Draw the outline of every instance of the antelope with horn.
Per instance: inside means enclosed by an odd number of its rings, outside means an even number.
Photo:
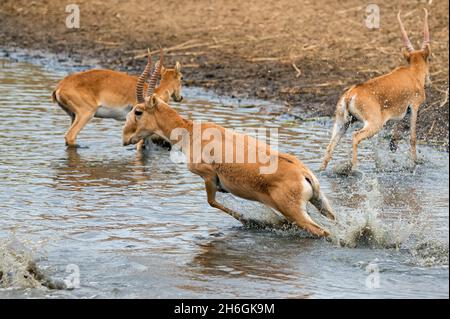
[[[317,178],[300,160],[293,156],[272,150],[268,145],[250,136],[233,132],[213,123],[206,122],[200,123],[186,119],[181,116],[156,94],[148,94],[144,102],[136,104],[128,115],[123,130],[123,145],[135,144],[153,134],[157,134],[169,141],[172,145],[181,147],[181,151],[185,154],[188,164],[188,168],[191,172],[200,176],[204,181],[209,205],[221,210],[242,222],[247,224],[242,215],[216,202],[216,192],[228,192],[238,197],[262,203],[281,213],[286,218],[279,216],[275,227],[284,227],[292,222],[304,229],[317,236],[329,236],[328,232],[311,219],[306,210],[307,202],[311,202],[322,214],[334,220],[335,216],[329,202],[321,191]],[[251,154],[258,154],[258,158],[263,154],[271,158],[268,166],[261,161],[251,160]],[[214,154],[213,159],[209,157],[212,149]]]
[[[352,144],[353,153],[352,160],[352,170],[357,166],[357,149],[360,142],[377,134],[389,120],[402,120],[409,111],[410,113],[410,150],[413,161],[417,163],[416,144],[416,126],[418,111],[425,99],[425,86],[430,85],[429,72],[429,59],[431,52],[429,43],[428,12],[424,9],[425,13],[422,45],[419,50],[415,50],[404,28],[399,12],[397,16],[403,40],[403,53],[408,65],[399,67],[387,74],[370,80],[362,84],[353,86],[342,95],[337,105],[331,140],[328,146],[320,170],[326,169],[336,146],[352,122],[363,121],[363,128],[354,132]],[[395,133],[391,141],[391,150],[395,150],[395,144],[399,133]]]
[[[180,62],[176,62],[174,69],[166,69],[162,64],[162,51],[158,65],[162,76],[159,87],[150,89],[146,82],[146,78],[133,76],[120,72],[109,70],[101,70],[97,69],[85,71],[69,75],[59,82],[52,94],[52,100],[58,104],[71,118],[71,125],[65,136],[65,142],[68,147],[77,147],[76,138],[79,133],[92,118],[110,118],[124,122],[127,114],[136,103],[142,103],[144,90],[154,91],[166,102],[171,98],[178,103],[183,99],[181,92],[182,75]],[[145,70],[149,73],[152,65],[150,52]],[[141,141],[138,148],[143,147],[143,141]],[[156,85],[156,82],[151,84]]]

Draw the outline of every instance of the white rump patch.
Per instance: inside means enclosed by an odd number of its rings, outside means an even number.
[[[345,114],[347,110],[346,111],[346,107],[345,96],[342,96],[340,100],[338,104],[339,104],[339,105],[338,109],[344,114]]]
[[[307,178],[303,178],[302,183],[302,198],[307,201],[308,201],[312,198],[313,194],[313,192],[312,185],[305,179]]]
[[[355,94],[350,97],[349,106],[349,110],[350,114],[357,118],[357,119],[361,121],[362,120],[360,115],[358,111],[355,106],[356,105],[356,101],[357,95]]]
[[[355,94],[351,96],[350,99],[349,105],[349,109],[352,114],[355,114],[356,112],[355,106],[356,100],[356,94]]]

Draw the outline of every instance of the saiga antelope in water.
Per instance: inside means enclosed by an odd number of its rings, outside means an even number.
[[[207,194],[207,200],[210,205],[221,210],[244,223],[242,216],[238,213],[217,202],[216,197],[217,192],[229,192],[236,196],[246,199],[260,202],[278,211],[289,221],[317,236],[328,236],[329,233],[313,221],[306,211],[306,203],[310,202],[324,215],[331,219],[335,218],[332,209],[325,196],[321,191],[318,180],[312,172],[296,157],[271,150],[268,145],[247,135],[238,134],[213,123],[203,123],[199,124],[182,117],[164,101],[155,94],[150,92],[143,103],[138,103],[127,116],[123,131],[123,145],[134,144],[150,135],[155,133],[175,144],[182,145],[181,150],[186,155],[189,170],[203,178]],[[257,162],[249,162],[250,154],[269,154],[277,164],[274,170],[265,174],[261,172],[264,165]],[[220,155],[212,161],[206,160],[203,152],[207,147]],[[172,133],[182,130],[185,134],[181,136]],[[286,219],[280,219],[280,226],[286,224]],[[195,153],[195,145],[200,146],[200,151]],[[243,158],[244,162],[238,161],[237,157]],[[210,133],[215,136],[212,142]],[[231,153],[231,162],[228,160]],[[205,135],[210,137],[205,139]]]
[[[424,8],[425,14],[423,36],[423,42],[420,50],[415,50],[409,39],[400,17],[400,11],[397,16],[404,44],[403,55],[409,65],[396,68],[390,73],[373,79],[361,84],[352,87],[342,95],[337,105],[333,130],[331,139],[321,166],[321,170],[326,169],[336,146],[352,122],[359,121],[364,123],[363,128],[354,132],[352,144],[353,149],[352,170],[357,166],[357,147],[360,142],[377,134],[388,120],[402,120],[409,110],[411,114],[410,123],[410,150],[413,161],[417,162],[416,147],[416,124],[418,111],[425,99],[425,85],[429,85],[429,57],[431,53],[429,43],[428,12]],[[391,142],[393,145],[398,136],[394,136]]]
[[[121,121],[125,121],[127,114],[136,103],[142,103],[134,93],[136,88],[141,92],[148,87],[147,83],[139,82],[138,77],[129,75],[125,73],[109,70],[99,70],[95,69],[69,75],[59,82],[52,95],[52,99],[71,117],[71,126],[65,135],[66,145],[70,147],[76,147],[76,139],[78,134],[93,117],[104,118],[110,118]],[[158,67],[161,67],[161,79],[159,87],[150,89],[160,96],[167,103],[171,96],[174,101],[178,102],[182,101],[181,88],[182,75],[180,62],[176,62],[174,69],[167,69],[162,66],[162,51]],[[151,63],[147,63],[147,68],[146,73],[150,72]],[[138,144],[142,146],[143,141]]]

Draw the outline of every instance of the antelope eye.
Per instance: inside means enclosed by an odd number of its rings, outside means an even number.
[[[134,112],[135,116],[139,117],[140,116],[144,113],[140,110],[135,110]]]

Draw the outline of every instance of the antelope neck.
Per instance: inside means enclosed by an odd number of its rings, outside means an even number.
[[[427,69],[426,64],[418,62],[420,63],[415,63],[410,65],[410,69],[415,75],[420,82],[420,83],[424,85],[425,81],[426,73],[427,73]]]
[[[155,94],[156,94],[162,98],[166,103],[170,100],[170,97],[173,92],[173,88],[170,87],[172,86],[168,84],[163,81],[162,81],[159,86],[155,89]]]
[[[161,105],[156,106],[155,115],[156,122],[158,127],[163,135],[166,139],[171,141],[172,144],[177,143],[179,139],[171,139],[171,134],[174,129],[184,129],[192,136],[192,121],[185,119],[174,110],[168,106],[163,104],[159,104]]]

